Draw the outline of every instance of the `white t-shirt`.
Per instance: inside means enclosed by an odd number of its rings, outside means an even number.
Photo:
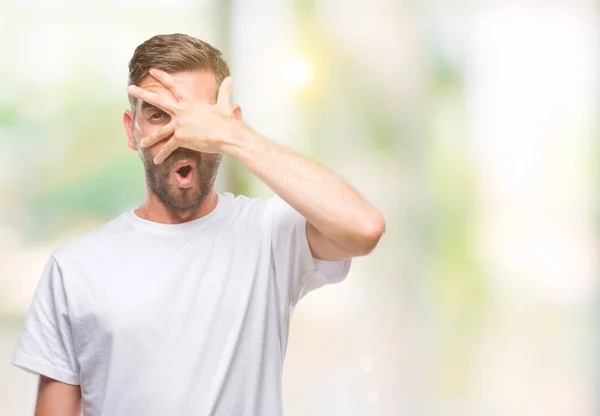
[[[94,230],[71,240],[53,251],[39,281],[12,363],[28,371],[81,387],[84,414],[91,416],[278,416],[282,414],[282,370],[288,335],[289,317],[298,300],[311,290],[328,283],[340,282],[347,275],[352,260],[323,261],[312,258],[306,237],[305,218],[279,197],[253,198],[218,192],[218,206],[204,217],[181,224],[162,224],[139,218],[132,209]]]

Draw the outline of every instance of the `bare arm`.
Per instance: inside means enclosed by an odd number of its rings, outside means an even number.
[[[323,260],[341,260],[370,253],[378,243],[386,228],[386,223],[382,214],[344,180],[323,167],[301,156],[262,137],[243,124],[239,123],[238,135],[233,145],[224,148],[224,152],[237,159],[292,207],[307,219],[306,234],[313,257]]]
[[[81,393],[80,386],[68,384],[40,375],[37,399],[34,416],[80,416],[81,410]]]

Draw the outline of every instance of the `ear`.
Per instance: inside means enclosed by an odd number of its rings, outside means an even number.
[[[235,104],[233,107],[233,114],[236,120],[241,121],[242,119],[242,110],[240,106],[241,105]]]
[[[123,115],[123,123],[127,137],[127,143],[128,147],[132,149],[137,151],[138,149],[134,136],[135,125],[133,112],[127,108]]]

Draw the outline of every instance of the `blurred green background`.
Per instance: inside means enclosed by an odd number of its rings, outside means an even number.
[[[127,64],[136,46],[155,34],[181,32],[202,38],[223,51],[233,72],[235,101],[242,106],[246,122],[269,138],[323,164],[346,179],[385,214],[388,230],[371,256],[356,259],[347,281],[309,294],[295,310],[284,372],[284,404],[287,416],[498,415],[598,415],[598,204],[599,18],[597,2],[578,0],[535,1],[268,0],[26,1],[0,3],[0,415],[32,414],[37,379],[9,364],[45,260],[56,246],[113,218],[141,202],[144,189],[142,165],[137,155],[127,147],[121,121],[126,105]],[[218,179],[217,190],[266,197],[272,192],[236,162],[225,158]]]

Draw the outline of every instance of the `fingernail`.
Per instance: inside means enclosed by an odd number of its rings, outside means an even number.
[[[143,138],[140,142],[140,144],[142,147],[145,146],[146,142],[145,138],[144,140]]]

